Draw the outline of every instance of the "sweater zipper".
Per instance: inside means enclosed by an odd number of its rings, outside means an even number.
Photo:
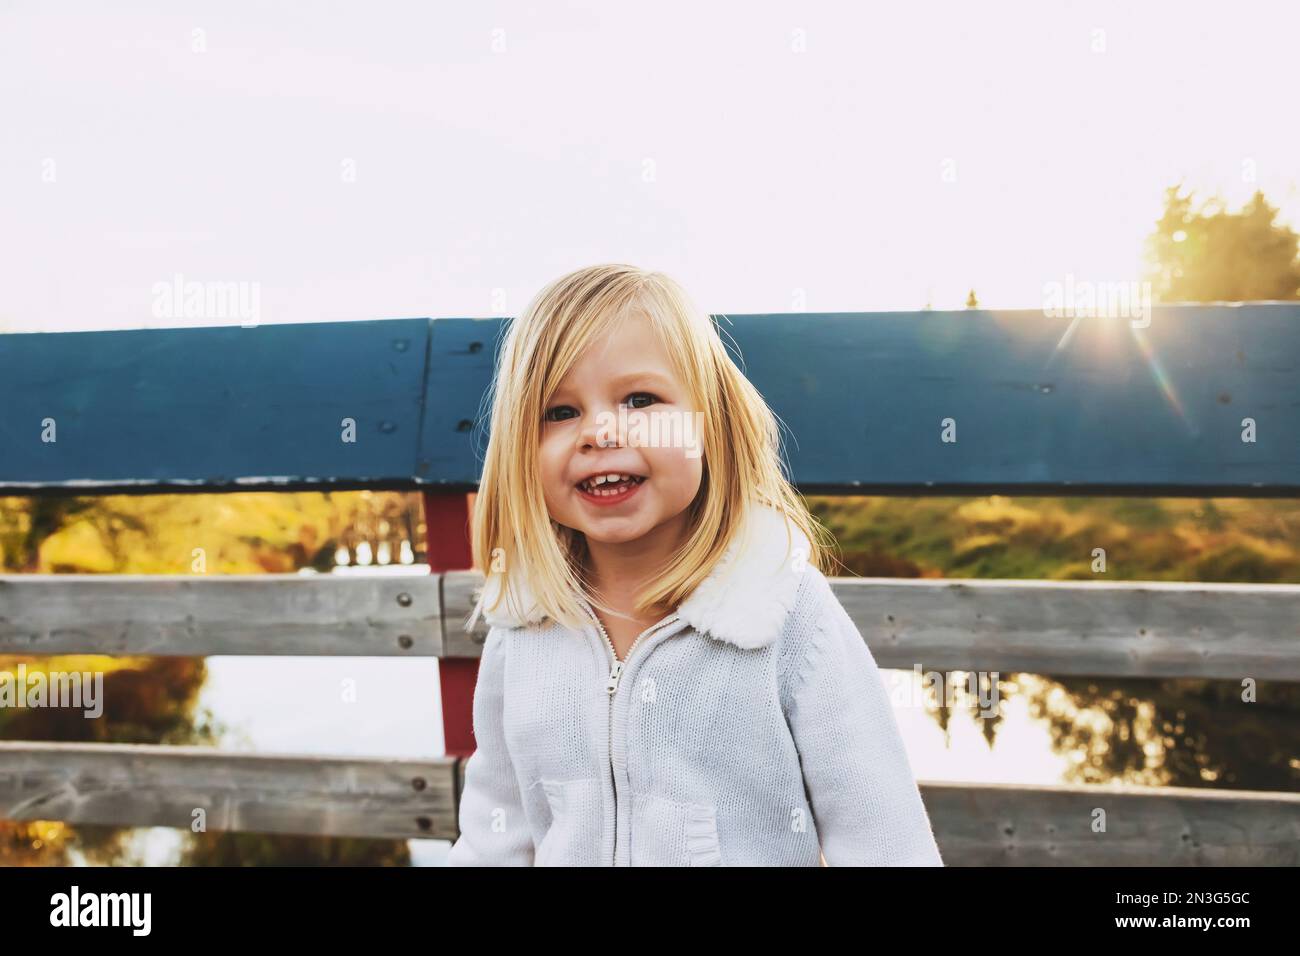
[[[605,687],[608,698],[608,720],[609,732],[608,743],[609,761],[614,793],[614,821],[613,864],[617,859],[617,827],[618,795],[617,776],[613,758],[613,745],[614,699],[626,664],[636,647],[649,635],[677,619],[675,612],[641,633],[629,648],[624,660],[618,660],[616,650],[603,625],[592,609],[584,603],[584,608],[595,623],[608,648],[611,660],[611,670]]]

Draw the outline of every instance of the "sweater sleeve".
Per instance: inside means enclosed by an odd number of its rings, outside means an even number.
[[[793,677],[788,715],[824,859],[829,866],[943,866],[931,824],[910,766],[881,672],[859,630],[829,588],[823,609]]]
[[[460,833],[447,858],[448,866],[533,866],[534,846],[524,812],[518,783],[508,750],[504,732],[504,678],[505,664],[504,631],[493,626],[486,638],[481,655],[473,699],[473,723],[476,748],[465,764],[458,819]]]

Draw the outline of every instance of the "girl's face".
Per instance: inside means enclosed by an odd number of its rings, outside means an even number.
[[[584,534],[590,542],[617,544],[636,540],[681,514],[696,497],[703,477],[703,437],[698,430],[701,418],[685,405],[689,398],[647,319],[632,316],[593,341],[547,403],[541,424],[540,469],[546,504],[553,521]],[[614,474],[635,476],[632,481],[579,487],[590,478]]]

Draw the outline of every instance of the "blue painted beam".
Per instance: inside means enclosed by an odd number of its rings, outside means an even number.
[[[997,493],[1293,496],[1300,492],[1300,304],[1154,307],[1148,328],[1134,328],[1126,318],[1045,318],[1042,312],[941,312],[733,317],[751,378],[785,422],[791,466],[803,493]],[[1255,421],[1255,443],[1242,442],[1243,418]],[[943,442],[942,425],[949,418],[955,423],[957,442]]]
[[[804,493],[1300,495],[1300,304],[1270,304],[1155,307],[1147,328],[1134,328],[1127,319],[1055,319],[1030,311],[733,315],[719,321],[742,355],[742,366],[782,420],[791,472]],[[487,426],[478,422],[504,323],[499,319],[408,319],[371,322],[0,336],[0,491],[53,493],[335,487],[474,489]],[[59,440],[54,447],[40,442],[42,419],[55,418]],[[343,443],[340,422],[356,419],[358,442]],[[1245,418],[1255,421],[1256,442],[1241,441]]]
[[[37,334],[0,335],[0,490],[77,492],[288,489],[310,487],[407,487],[412,483],[423,401],[429,326],[427,318],[378,321]],[[356,421],[356,442],[346,442],[345,418]],[[52,420],[56,442],[45,441]]]

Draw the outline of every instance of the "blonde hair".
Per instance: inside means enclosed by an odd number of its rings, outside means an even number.
[[[649,318],[695,408],[703,413],[701,489],[687,509],[690,536],[636,599],[636,614],[658,606],[676,607],[700,585],[759,503],[774,507],[802,531],[810,544],[809,564],[825,572],[831,535],[817,523],[784,473],[777,419],[762,397],[732,361],[711,318],[695,308],[685,291],[667,275],[621,264],[603,264],[576,270],[548,284],[508,326],[491,392],[490,435],[472,517],[473,562],[499,590],[491,611],[506,599],[509,614],[521,618],[538,608],[554,621],[576,628],[590,621],[578,599],[599,607],[584,582],[585,535],[554,522],[546,508],[539,476],[538,458],[543,418],[548,401],[590,343],[622,318],[635,313]],[[485,587],[465,628],[472,629],[494,587]],[[514,584],[524,584],[536,607],[524,607]]]

